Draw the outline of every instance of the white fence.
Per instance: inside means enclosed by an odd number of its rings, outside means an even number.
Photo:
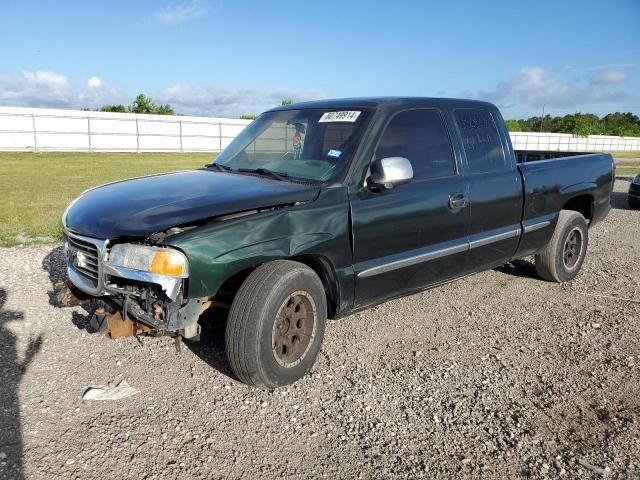
[[[511,132],[510,135],[515,150],[540,151],[579,152],[640,151],[640,137],[625,137],[613,136],[593,135],[582,137],[570,134],[552,133],[516,132]]]
[[[237,119],[179,116],[148,115],[11,107],[0,107],[0,151],[77,151],[168,152],[222,151],[250,121]],[[578,152],[640,151],[640,137],[595,136],[579,137],[569,134],[521,132],[512,132],[511,137],[516,150]]]
[[[235,119],[179,116],[150,115],[28,108],[0,107],[0,151],[97,151],[150,152],[164,151],[168,152],[221,151],[251,121]]]

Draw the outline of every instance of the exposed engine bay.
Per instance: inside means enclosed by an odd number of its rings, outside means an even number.
[[[150,242],[142,243],[117,243],[111,246],[108,241],[94,239],[65,232],[65,255],[69,280],[58,294],[59,301],[65,305],[93,304],[94,310],[91,320],[91,326],[96,331],[105,333],[111,338],[144,334],[166,334],[177,337],[197,339],[200,331],[198,320],[200,316],[212,303],[210,298],[199,298],[185,299],[184,295],[188,273],[188,263],[185,256],[179,251]]]
[[[212,299],[191,299],[183,301],[181,297],[175,301],[171,301],[154,285],[127,286],[131,288],[131,294],[112,294],[99,297],[94,297],[79,289],[70,282],[67,282],[56,291],[56,297],[59,304],[69,306],[84,305],[92,313],[90,324],[93,331],[103,333],[111,339],[145,334],[156,335],[167,335],[195,340],[199,339],[200,329],[198,320],[203,313],[213,305]]]

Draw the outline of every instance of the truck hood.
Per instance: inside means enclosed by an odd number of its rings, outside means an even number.
[[[319,192],[319,186],[294,183],[256,176],[203,170],[182,171],[143,177],[112,183],[89,190],[73,201],[63,216],[64,227],[74,233],[100,239],[112,239],[120,237],[145,237],[168,228],[209,218],[249,210],[314,200]]]

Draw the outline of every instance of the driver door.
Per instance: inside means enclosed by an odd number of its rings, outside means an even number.
[[[355,295],[355,307],[364,307],[401,294],[450,280],[466,272],[468,256],[468,232],[470,217],[468,204],[469,186],[463,175],[459,173],[448,133],[441,112],[436,109],[412,109],[397,113],[388,124],[378,143],[374,158],[405,157],[411,162],[414,173],[414,179],[406,184],[375,192],[365,186],[353,189],[350,194],[354,243],[354,268],[356,276]]]

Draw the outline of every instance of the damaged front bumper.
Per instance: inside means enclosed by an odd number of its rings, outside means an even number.
[[[110,240],[103,240],[82,236],[66,231],[64,248],[67,274],[72,285],[86,294],[93,300],[101,302],[101,306],[97,312],[100,317],[100,308],[106,307],[106,313],[97,321],[101,331],[107,327],[112,338],[122,336],[120,332],[129,332],[133,335],[140,333],[146,333],[151,330],[182,336],[186,338],[196,337],[199,333],[198,319],[203,310],[212,304],[207,298],[184,299],[184,279],[115,265],[109,262]],[[116,324],[109,320],[114,312],[118,312],[126,326],[118,329],[118,334],[114,337],[112,325]],[[144,325],[128,325],[128,321]]]
[[[168,298],[172,301],[176,301],[182,286],[183,280],[179,278],[170,277],[153,273],[136,270],[120,266],[113,265],[105,263],[103,269],[105,274],[111,276],[143,283],[150,283],[160,286]],[[106,292],[111,293],[127,293],[114,284],[106,283],[105,288]]]
[[[64,250],[68,276],[72,283],[85,292],[95,296],[100,296],[112,293],[124,293],[117,282],[109,281],[116,277],[145,283],[158,284],[172,302],[176,300],[183,283],[183,279],[133,269],[109,263],[108,258],[109,241],[82,236],[65,231],[65,239]]]

